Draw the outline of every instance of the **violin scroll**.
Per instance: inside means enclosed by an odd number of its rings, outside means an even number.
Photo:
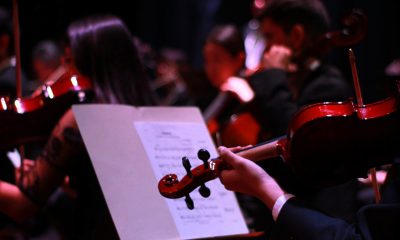
[[[367,23],[368,23],[366,15],[359,9],[354,9],[342,19],[343,28],[341,30],[328,32],[322,35],[317,42],[316,46],[314,50],[316,55],[322,56],[327,52],[334,47],[342,47],[351,46],[356,44],[362,40],[365,36],[367,31]]]
[[[189,195],[189,193],[193,191],[198,187],[200,187],[199,190],[200,195],[206,198],[210,196],[211,192],[209,188],[205,186],[205,182],[212,180],[217,178],[220,172],[224,167],[223,161],[219,159],[209,160],[210,155],[208,151],[204,149],[198,150],[198,155],[205,164],[200,165],[192,170],[190,170],[190,164],[188,158],[184,157],[182,159],[183,164],[187,172],[187,174],[179,181],[176,174],[168,174],[159,181],[158,188],[161,195],[167,198],[175,199],[185,197],[185,201],[189,209],[194,209],[194,204]]]
[[[222,170],[229,169],[230,166],[218,158],[209,160],[210,156],[208,151],[204,149],[200,149],[197,154],[199,159],[203,161],[203,164],[191,170],[190,163],[188,163],[188,159],[185,157],[182,158],[182,163],[187,172],[187,173],[180,181],[176,174],[168,174],[159,181],[158,188],[161,195],[167,198],[175,199],[185,197],[185,201],[189,209],[193,209],[194,205],[188,193],[194,191],[198,186],[200,195],[206,198],[210,196],[211,192],[209,188],[205,186],[205,183],[217,178]],[[255,146],[240,150],[237,154],[242,157],[248,158],[254,161],[262,160],[267,158],[271,158],[283,154],[283,148],[286,143],[285,138],[278,138],[271,141],[264,143]]]

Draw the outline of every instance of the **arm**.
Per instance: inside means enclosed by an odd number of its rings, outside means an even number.
[[[331,217],[319,211],[312,208],[306,203],[297,198],[289,199],[282,208],[279,214],[273,233],[276,239],[298,239],[317,240],[321,239],[338,240],[343,240],[347,239],[358,240],[362,239],[355,226],[348,223],[340,219]]]
[[[353,95],[351,88],[348,83],[343,77],[339,70],[331,66],[325,64],[321,64],[317,61],[313,61],[316,65],[298,72],[290,77],[291,84],[289,84],[289,73],[296,67],[290,67],[288,60],[290,57],[290,52],[285,51],[283,47],[272,47],[270,51],[263,57],[266,64],[264,70],[253,75],[250,79],[250,84],[255,93],[255,97],[250,107],[250,110],[262,126],[266,128],[268,132],[272,132],[274,137],[285,134],[291,119],[298,110],[302,107],[311,104],[323,102],[334,102],[347,100]]]
[[[54,129],[50,138],[43,152],[35,162],[35,165],[30,168],[29,171],[25,172],[22,179],[18,179],[18,186],[4,182],[0,182],[0,211],[15,220],[20,222],[32,216],[46,203],[49,196],[53,193],[55,189],[61,185],[64,180],[66,173],[66,169],[68,161],[74,152],[77,147],[65,141],[65,130],[74,127],[75,122],[71,112],[67,112]]]
[[[354,226],[348,224],[344,221],[340,219],[330,217],[308,206],[307,204],[296,198],[291,198],[282,206],[281,211],[277,213],[276,224],[272,234],[278,239],[301,239],[305,239],[309,240],[316,239],[361,239]],[[220,157],[233,168],[230,170],[225,170],[221,172],[220,179],[227,189],[255,196],[265,203],[271,211],[274,207],[278,198],[285,194],[284,190],[280,187],[274,179],[268,175],[265,171],[252,161],[240,157],[224,147],[219,147]]]
[[[17,186],[6,182],[0,181],[0,211],[10,217],[17,222],[21,222],[26,219],[34,215],[40,208],[30,200],[27,196],[23,194]]]
[[[224,147],[218,147],[220,157],[232,167],[232,170],[225,170],[221,172],[220,179],[226,189],[254,196],[260,199],[271,210],[275,202],[284,192],[274,179],[255,163],[247,159],[240,157]]]
[[[274,136],[279,136],[286,133],[287,126],[289,125],[290,120],[299,107],[294,101],[287,82],[287,74],[284,70],[278,69],[269,69],[255,74],[251,77],[249,82],[255,94],[254,100],[249,105],[249,109],[259,122],[261,126],[266,127],[268,132],[272,132]]]
[[[293,100],[293,96],[289,88],[288,79],[288,73],[290,70],[290,63],[292,55],[291,50],[286,47],[274,45],[269,51],[264,54],[262,66],[264,70],[255,74],[250,78],[249,82],[255,94],[253,102],[249,105],[249,109],[257,119],[261,125],[266,127],[268,131],[273,133],[273,136],[278,136],[284,134],[291,118],[298,108],[297,104]]]

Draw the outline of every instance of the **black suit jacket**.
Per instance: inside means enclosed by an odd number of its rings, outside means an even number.
[[[252,113],[257,119],[263,127],[275,137],[285,134],[291,120],[295,113],[302,107],[311,104],[325,102],[334,102],[346,100],[353,95],[350,86],[337,69],[329,65],[321,65],[316,70],[311,72],[303,79],[299,80],[298,92],[295,94],[290,90],[289,79],[287,72],[277,69],[266,70],[253,75],[249,81],[255,93],[255,97],[252,108]]]
[[[382,204],[372,204],[364,206],[357,212],[354,224],[350,224],[340,218],[336,218],[312,207],[309,203],[304,201],[299,198],[292,198],[284,205],[278,217],[276,224],[272,233],[272,239],[283,240],[283,239],[332,240],[357,239],[370,240],[400,240],[400,157],[394,160],[384,184],[381,189],[382,197]],[[343,197],[343,194],[337,193]]]
[[[278,240],[344,240],[396,240],[400,239],[400,204],[378,204],[368,205],[361,208],[357,214],[357,220],[356,224],[350,224],[345,221],[338,218],[334,218],[327,215],[310,207],[299,199],[293,198],[286,203],[279,214],[275,227],[271,235],[271,239]]]

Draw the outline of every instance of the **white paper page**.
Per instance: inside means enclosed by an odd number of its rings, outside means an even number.
[[[79,126],[80,131],[84,140],[109,209],[118,233],[121,240],[173,240],[181,239],[164,198],[159,193],[157,189],[158,180],[156,180],[150,162],[132,123],[137,118],[141,116],[141,111],[130,106],[118,105],[90,104],[73,105],[73,110]],[[153,114],[143,114],[160,118],[159,113],[164,109],[155,107],[147,110]],[[165,110],[176,116],[187,110],[169,108]]]
[[[201,148],[207,149],[210,153],[212,158],[217,156],[216,150],[204,124],[198,123],[170,122],[133,122],[141,140],[155,173],[155,177],[159,180],[168,173],[176,173],[180,180],[186,173],[181,160],[183,156],[188,157],[193,168],[203,163],[197,157],[197,151]],[[190,194],[195,206],[194,210],[189,210],[186,205],[184,198],[178,199],[165,199],[172,215],[180,235],[184,239],[188,239],[249,233],[236,199],[233,192],[230,192],[225,189],[218,179],[205,183],[211,189],[211,196],[207,198],[202,198],[197,189]]]

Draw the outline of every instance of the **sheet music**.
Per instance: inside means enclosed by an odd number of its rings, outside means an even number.
[[[167,174],[175,172],[180,180],[186,173],[181,160],[183,156],[188,157],[193,168],[203,163],[197,157],[197,152],[201,147],[209,150],[212,159],[217,156],[216,150],[204,124],[199,123],[169,122],[134,122],[133,124],[137,131],[153,168],[157,181]],[[226,190],[218,179],[206,183],[206,186],[210,188],[212,195],[208,198],[202,198],[197,189],[190,194],[195,206],[194,210],[189,210],[186,206],[184,198],[178,199],[165,199],[180,235],[184,239],[188,239],[248,233],[248,230],[234,194]]]

